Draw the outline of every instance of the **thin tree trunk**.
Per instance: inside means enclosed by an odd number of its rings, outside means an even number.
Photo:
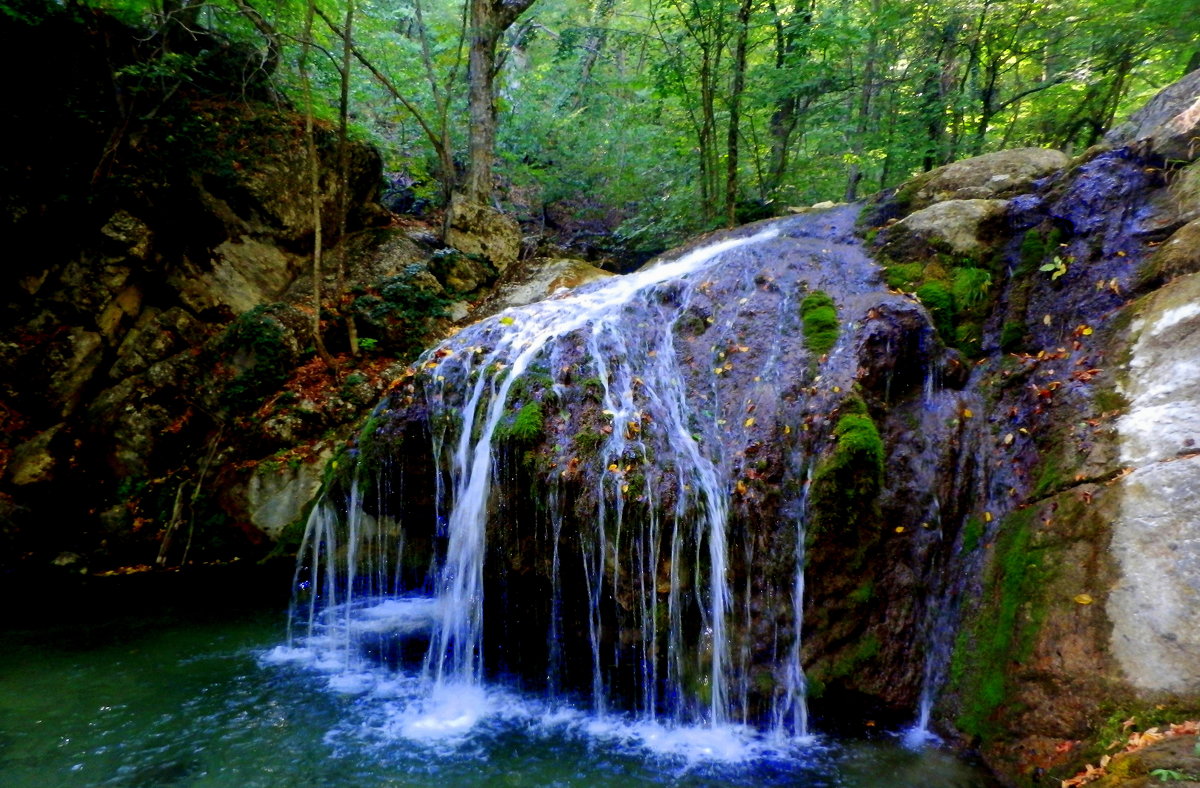
[[[337,308],[341,309],[341,300],[345,292],[348,217],[350,206],[350,147],[348,133],[349,89],[351,72],[353,31],[355,8],[354,0],[346,0],[346,8],[342,54],[339,113],[338,212],[339,225],[338,248],[336,259],[334,298]],[[347,310],[344,317],[348,340],[349,350],[353,357],[359,353],[357,328],[353,313]]]
[[[725,194],[726,220],[731,227],[737,223],[736,207],[738,192],[738,151],[740,116],[740,104],[745,83],[749,23],[752,0],[741,0],[738,11],[732,81],[729,102],[730,114],[727,137],[727,148]]]
[[[314,118],[312,108],[312,92],[308,69],[308,58],[310,54],[315,7],[314,0],[307,0],[299,63],[299,72],[303,97],[305,104],[305,135],[308,163],[313,233],[312,277],[313,283],[313,310],[312,327],[315,350],[331,370],[336,371],[336,363],[325,347],[321,327],[322,261],[322,226],[321,211],[320,166],[315,138]]]
[[[492,193],[492,171],[495,153],[496,117],[494,82],[497,71],[497,48],[501,36],[535,0],[470,0],[470,11],[468,69],[468,105],[469,125],[468,144],[469,166],[462,193],[467,202],[489,204]]]

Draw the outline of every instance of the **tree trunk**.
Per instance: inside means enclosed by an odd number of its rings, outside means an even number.
[[[727,223],[732,227],[736,224],[736,205],[738,193],[738,149],[740,118],[740,104],[745,82],[748,36],[752,0],[741,0],[738,11],[732,81],[729,102],[730,115],[727,137],[727,148],[725,194],[725,207]]]
[[[502,35],[535,0],[470,0],[470,39],[468,61],[468,107],[469,111],[468,170],[462,193],[465,201],[487,205],[492,197],[492,169],[495,149],[496,117],[494,82],[497,70],[497,47]]]

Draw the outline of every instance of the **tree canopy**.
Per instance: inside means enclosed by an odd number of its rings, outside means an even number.
[[[862,196],[948,161],[1011,146],[1051,146],[1077,152],[1098,141],[1108,127],[1152,93],[1200,64],[1200,19],[1183,4],[1151,0],[529,0],[164,0],[75,0],[77,7],[98,7],[164,32],[164,53],[199,27],[251,49],[279,92],[332,123],[345,116],[352,132],[376,142],[391,170],[422,200],[444,205],[453,190],[484,191],[479,179],[492,182],[494,200],[526,221],[553,223],[559,215],[596,219],[633,247],[660,248],[685,233],[769,214],[789,205]],[[494,94],[495,126],[479,137],[479,113],[468,113],[472,87]],[[480,36],[489,37],[495,56],[475,62]],[[20,15],[28,0],[2,0],[0,13]],[[496,157],[480,168],[480,144]]]

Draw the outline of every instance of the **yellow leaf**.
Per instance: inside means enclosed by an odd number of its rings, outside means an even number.
[[[608,466],[608,471],[616,473],[619,472],[619,466],[614,463]]]
[[[746,419],[744,423],[744,427],[748,428],[753,426],[755,424],[755,420],[754,416]]]
[[[1087,336],[1093,334],[1093,330],[1090,326],[1085,326],[1082,330],[1082,335]]]
[[[1004,441],[1004,445],[1011,445],[1014,440],[1014,434],[1010,432],[1005,436]]]
[[[897,526],[894,530],[896,534],[901,534],[905,532],[905,530],[906,530],[904,526]]]
[[[1085,593],[1082,593],[1077,595],[1073,598],[1075,602],[1081,605],[1089,605],[1093,603],[1093,598],[1089,595]]]
[[[508,316],[504,316],[499,319],[499,323],[503,325],[512,325],[515,321],[513,317]]]
[[[984,511],[984,521],[988,523],[992,522],[993,516],[990,511]]]
[[[783,429],[784,434],[790,434],[791,430],[791,429],[790,425],[785,425]]]
[[[972,410],[968,408],[964,408],[961,414],[964,419],[968,419],[972,418],[974,414]]]
[[[744,481],[739,479],[736,483],[735,488],[737,493],[744,495],[747,491],[747,487]]]

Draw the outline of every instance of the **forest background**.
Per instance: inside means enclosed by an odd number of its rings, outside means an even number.
[[[536,229],[563,219],[615,236],[626,249],[657,251],[695,232],[782,212],[787,206],[860,197],[947,162],[1002,148],[1042,145],[1079,153],[1158,89],[1200,66],[1200,16],[1191,3],[1158,0],[586,0],[163,0],[91,0],[79,9],[103,9],[127,21],[163,30],[161,57],[119,76],[130,94],[179,79],[205,79],[203,49],[190,55],[186,40],[201,30],[245,49],[256,81],[266,72],[285,99],[379,148],[398,203],[412,210],[437,209],[468,184],[480,154],[490,156],[482,194]],[[485,152],[472,145],[468,95],[484,70],[495,98],[496,127]],[[0,5],[0,14],[29,14],[40,0],[17,0]],[[469,64],[481,36],[490,37],[491,61]]]

